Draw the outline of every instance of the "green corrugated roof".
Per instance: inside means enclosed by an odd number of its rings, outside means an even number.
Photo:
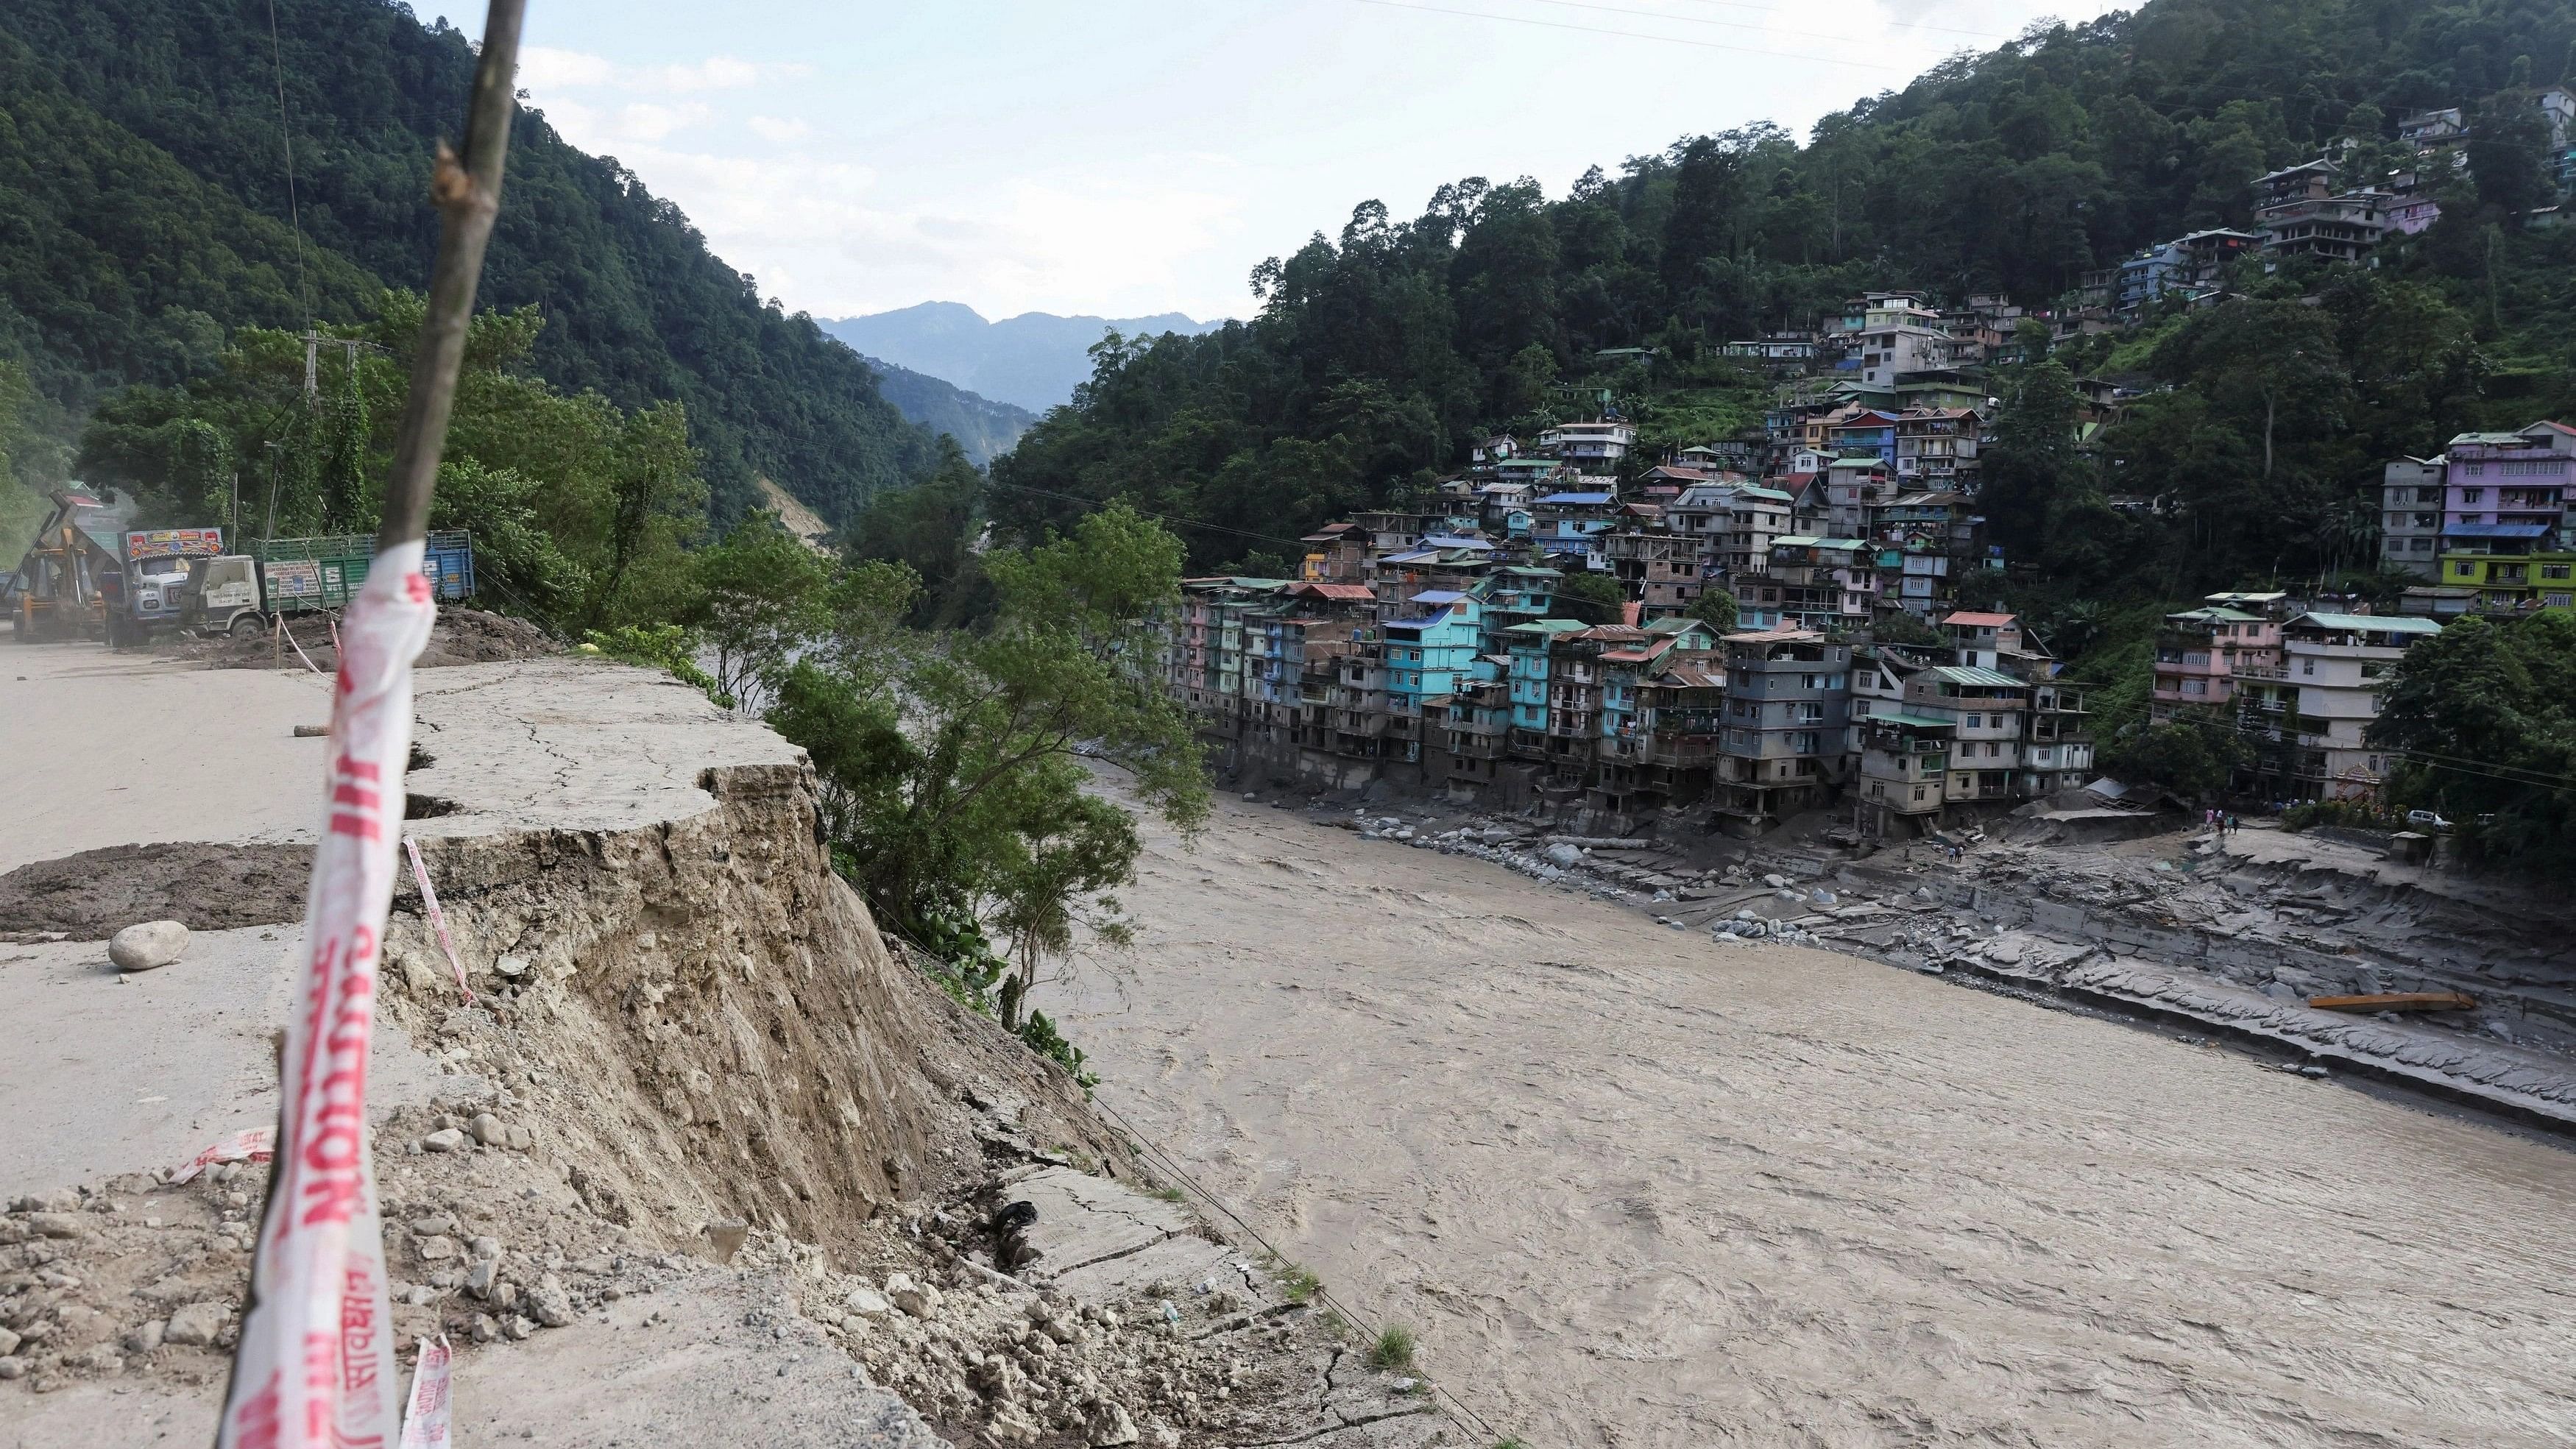
[[[1931,728],[1956,728],[1956,721],[1940,718],[1899,712],[1895,713],[1873,713],[1860,719],[1855,723],[1883,722]]]
[[[1592,627],[1580,620],[1549,618],[1516,625],[1505,631],[1511,633],[1527,632],[1550,634]]]
[[[2292,625],[2310,625],[2330,629],[2400,633],[2438,634],[2443,626],[2439,621],[2428,617],[2404,615],[2394,616],[2360,615],[2332,613],[2308,613],[2291,620]]]

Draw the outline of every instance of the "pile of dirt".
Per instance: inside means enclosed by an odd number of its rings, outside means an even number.
[[[481,610],[449,607],[441,610],[429,643],[416,666],[429,667],[535,659],[565,653],[562,645],[529,620]]]
[[[162,646],[174,657],[214,668],[305,668],[305,660],[324,672],[336,669],[337,657],[333,618],[317,613],[281,617],[277,630],[255,629],[210,639],[184,639]],[[526,660],[562,654],[565,648],[531,621],[477,609],[449,607],[441,609],[428,645],[416,663],[421,668]]]
[[[302,918],[313,847],[303,844],[158,843],[114,846],[21,866],[0,876],[0,938],[60,934],[77,940],[99,940],[136,921],[176,918],[193,930],[214,930],[295,922]]]

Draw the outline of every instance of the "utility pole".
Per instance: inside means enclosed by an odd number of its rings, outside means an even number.
[[[318,400],[318,350],[320,338],[316,330],[310,328],[302,335],[305,346],[304,365],[304,392],[309,409]]]

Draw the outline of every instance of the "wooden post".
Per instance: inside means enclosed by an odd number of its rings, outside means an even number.
[[[441,239],[403,417],[397,436],[377,543],[378,550],[425,538],[433,489],[453,402],[482,262],[497,211],[514,108],[515,67],[526,0],[492,0],[466,124],[463,159],[441,143],[431,188],[442,217]]]

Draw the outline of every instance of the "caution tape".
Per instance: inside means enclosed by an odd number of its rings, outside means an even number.
[[[425,914],[432,926],[436,938],[452,970],[466,1005],[474,1005],[478,999],[468,983],[466,973],[455,949],[443,913],[416,842],[407,837],[403,842],[415,880],[423,898]]]
[[[436,613],[417,540],[384,550],[350,610],[335,682],[322,829],[309,886],[303,951],[281,1061],[281,1108],[271,1185],[218,1440],[219,1449],[386,1449],[396,1443],[400,1390],[368,1129],[366,1088],[378,966],[395,876],[413,712],[412,669],[429,636]]]
[[[242,1130],[202,1150],[170,1175],[167,1181],[172,1185],[185,1185],[208,1168],[228,1163],[249,1162],[265,1163],[272,1160],[275,1136],[274,1126]]]
[[[450,1375],[453,1353],[444,1335],[420,1340],[412,1386],[403,1420],[400,1449],[447,1449],[451,1441]]]

